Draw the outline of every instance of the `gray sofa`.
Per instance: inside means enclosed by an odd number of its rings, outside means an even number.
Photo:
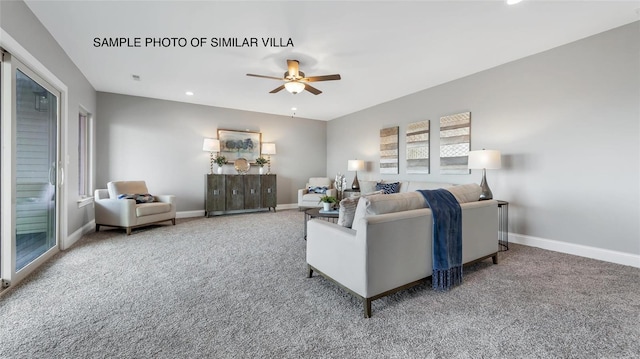
[[[352,228],[316,219],[309,221],[308,226],[306,259],[308,266],[308,278],[316,272],[337,284],[363,301],[365,318],[371,317],[371,301],[421,283],[432,275],[432,236],[433,222],[431,210],[425,207],[425,200],[419,192],[411,191],[394,194],[379,194],[360,198],[355,211]],[[461,203],[462,215],[463,264],[491,258],[497,264],[498,240],[498,208],[495,200],[478,201],[480,190],[478,185],[466,185],[449,188]],[[413,183],[417,186],[427,189],[441,186],[423,183]]]

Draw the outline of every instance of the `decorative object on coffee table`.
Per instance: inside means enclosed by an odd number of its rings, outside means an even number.
[[[346,179],[344,175],[339,172],[336,175],[334,182],[334,187],[337,191],[337,199],[340,200],[343,198],[343,192],[346,188]]]
[[[348,160],[348,171],[356,171],[355,175],[351,188],[355,190],[359,190],[359,182],[357,176],[357,171],[359,170],[363,170],[365,166],[364,167],[364,162],[363,160],[359,160],[355,159],[357,160]]]
[[[213,164],[215,161],[214,156],[214,152],[216,152],[216,156],[218,155],[217,154],[220,150],[220,143],[218,139],[205,138],[203,144],[203,151],[208,151],[210,154],[210,174],[213,174]]]
[[[275,143],[263,143],[262,146],[262,154],[267,155],[267,166],[268,164],[267,174],[271,174],[271,161],[270,156],[276,154],[276,150]]]
[[[483,150],[471,151],[469,152],[468,161],[468,169],[483,169],[481,184],[482,191],[480,195],[480,200],[488,200],[494,198],[486,180],[486,169],[501,169],[501,156],[499,151],[495,150],[489,150],[481,149]]]
[[[329,211],[334,204],[338,202],[337,201],[336,197],[332,196],[325,195],[320,198],[320,203],[322,203],[324,212],[325,211]]]

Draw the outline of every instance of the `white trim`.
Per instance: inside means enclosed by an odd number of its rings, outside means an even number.
[[[525,245],[563,253],[585,257],[624,265],[640,268],[640,255],[616,251],[566,242],[536,237],[526,235],[509,233],[509,241],[513,243]]]
[[[176,218],[187,218],[200,217],[204,217],[205,213],[204,210],[198,210],[196,211],[181,211],[176,213]]]
[[[78,208],[81,208],[94,203],[94,197],[92,196],[83,198],[77,200]]]
[[[297,209],[299,208],[297,203],[292,203],[290,204],[277,204],[276,209],[279,210]]]
[[[95,231],[95,220],[92,220],[61,241],[61,249],[64,250],[68,249],[72,246],[86,234]]]

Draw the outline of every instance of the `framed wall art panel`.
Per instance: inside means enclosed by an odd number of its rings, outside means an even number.
[[[468,155],[470,148],[470,136],[471,112],[465,112],[447,116],[440,117],[440,174],[469,174],[470,172],[467,166],[468,162]]]
[[[261,133],[259,132],[218,129],[218,137],[220,144],[221,155],[226,157],[227,161],[232,162],[239,158],[244,158],[251,163],[255,163],[255,160],[260,157],[261,149]]]
[[[380,130],[380,174],[398,174],[398,154],[399,126],[385,128]]]
[[[407,168],[406,170],[408,174],[430,174],[430,168],[429,147],[430,141],[430,121],[428,120],[408,124],[406,132],[406,152]]]

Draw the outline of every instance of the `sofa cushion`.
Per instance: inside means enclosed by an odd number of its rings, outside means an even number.
[[[386,194],[398,193],[400,188],[400,183],[398,182],[386,183],[380,182],[376,184],[376,190],[381,190]]]
[[[326,177],[311,177],[308,182],[307,187],[326,187],[331,188],[331,183],[332,183],[331,179],[330,179]]]
[[[414,192],[420,189],[423,190],[429,190],[441,188],[448,188],[456,185],[449,183],[430,182],[422,181],[407,181],[401,183],[400,192]]]
[[[357,205],[352,228],[357,229],[360,225],[362,220],[367,216],[381,214],[397,212],[423,208],[426,208],[426,202],[423,196],[418,192],[410,192],[406,193],[382,194],[362,197]]]
[[[109,193],[109,197],[113,199],[117,199],[119,195],[124,194],[145,194],[149,192],[146,185],[145,181],[115,181],[113,182],[107,182],[107,188]]]
[[[118,195],[117,199],[131,199],[135,200],[137,204],[144,203],[149,203],[154,202],[155,198],[153,195],[149,194],[122,194]]]
[[[451,187],[445,189],[452,193],[459,203],[465,203],[478,201],[482,191],[481,186],[475,183],[459,185]]]
[[[157,202],[151,203],[145,203],[136,205],[136,216],[139,217],[169,212],[171,210],[171,206],[169,203]]]

